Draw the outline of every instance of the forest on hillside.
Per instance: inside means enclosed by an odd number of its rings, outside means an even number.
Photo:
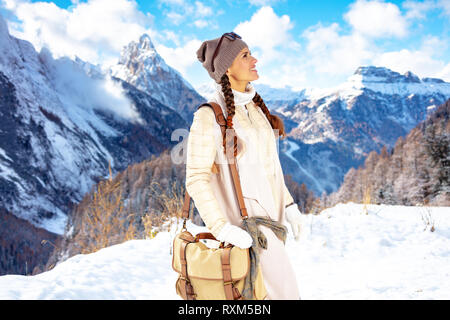
[[[450,183],[449,179],[450,167],[450,124],[449,120],[450,108],[450,100],[438,107],[427,119],[419,124],[404,137],[399,137],[394,147],[390,151],[384,146],[379,153],[372,151],[367,157],[362,167],[356,169],[352,167],[345,176],[344,181],[338,191],[321,199],[324,206],[331,206],[339,202],[352,201],[358,203],[366,202],[376,204],[406,205],[410,206],[419,205],[450,206]]]

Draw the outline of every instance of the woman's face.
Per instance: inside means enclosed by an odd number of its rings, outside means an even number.
[[[258,73],[255,68],[255,66],[257,59],[252,56],[250,51],[247,47],[242,49],[233,62],[231,66],[227,69],[227,74],[230,79],[230,82],[243,82],[248,83],[246,82],[257,80],[259,77]]]

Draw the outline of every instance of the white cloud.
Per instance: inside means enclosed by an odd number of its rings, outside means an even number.
[[[273,87],[283,87],[287,85],[291,86],[295,88],[300,88],[305,85],[306,76],[301,59],[300,44],[296,42],[291,33],[294,26],[289,16],[287,15],[278,16],[271,7],[263,6],[257,10],[249,20],[240,23],[235,27],[233,31],[240,35],[247,44],[253,55],[258,61],[256,65],[260,77],[256,82],[267,84]]]
[[[213,29],[217,29],[218,28],[216,20],[210,18],[213,14],[213,9],[205,5],[199,1],[195,1],[194,5],[185,5],[183,8],[184,12],[179,14],[181,18],[179,22],[184,22],[185,20],[194,21],[187,24],[190,26],[194,26],[200,29],[209,27]],[[217,12],[215,15],[218,16]]]
[[[40,61],[46,66],[48,78],[55,90],[60,95],[62,103],[71,108],[76,106],[85,110],[90,110],[93,108],[99,108],[110,112],[120,118],[127,119],[135,122],[144,123],[133,103],[125,94],[124,90],[120,84],[110,79],[95,79],[88,77],[82,69],[77,64],[65,57],[54,60],[50,52],[47,48],[43,48],[39,54]]]
[[[196,52],[201,45],[201,41],[196,39],[192,39],[194,40],[187,41],[183,47],[177,46],[179,47],[173,48],[167,47],[163,45],[157,45],[156,48],[157,52],[161,55],[168,65],[174,68],[181,73],[184,78],[189,78],[186,74],[186,69],[198,61],[196,56]]]
[[[353,27],[354,31],[366,36],[375,37],[387,37],[391,36],[396,37],[405,37],[408,33],[408,23],[405,17],[401,13],[398,7],[392,3],[387,3],[376,0],[372,1],[362,0],[357,0],[356,2],[350,5],[350,11],[344,15],[344,19]]]
[[[72,6],[68,10],[60,8],[53,3],[10,0],[1,0],[6,8],[12,11],[21,22],[20,28],[12,29],[11,33],[15,36],[29,41],[39,50],[44,46],[48,47],[55,57],[66,56],[72,57],[77,56],[92,63],[97,63],[117,57],[123,46],[144,33],[148,33],[151,37],[155,34],[150,28],[153,22],[153,17],[149,14],[145,14],[139,11],[135,0],[89,0],[85,2],[74,1]]]
[[[336,22],[328,26],[322,26],[321,24],[311,27],[304,31],[303,36],[307,40],[305,64],[313,69],[315,72],[333,74],[349,74],[355,71],[356,68],[366,63],[372,58],[374,53],[372,45],[366,37],[358,33],[352,33],[345,35],[340,34],[341,28]]]
[[[402,7],[406,9],[405,17],[408,19],[425,19],[428,12],[434,10],[441,11],[439,18],[443,16],[448,18],[450,15],[450,0],[429,0],[421,1],[411,0],[407,0],[402,3]]]
[[[174,31],[165,29],[165,30],[162,31],[161,34],[164,38],[172,41],[176,46],[180,46],[180,42],[179,35],[176,33]]]
[[[290,33],[293,25],[288,15],[277,16],[271,7],[262,7],[252,16],[250,20],[238,24],[234,30],[247,44],[252,52],[257,48],[260,56],[256,57],[259,61],[259,65],[263,66],[273,61],[282,62],[284,56],[290,54],[289,50],[298,50],[300,46],[293,38]]]
[[[194,23],[195,26],[199,28],[204,28],[208,26],[208,21],[199,19],[200,20],[195,20]]]
[[[213,21],[208,21],[200,18],[210,17],[214,15],[218,16],[218,13],[214,11],[212,7],[206,5],[200,1],[196,1],[193,3],[186,0],[160,0],[160,4],[164,5],[171,10],[165,14],[169,22],[177,26],[188,21],[190,26],[195,26],[199,28],[203,28],[214,25]],[[194,19],[191,18],[197,18],[194,22],[190,22]]]
[[[260,73],[260,77],[257,81],[257,83],[261,83],[269,85],[275,88],[283,88],[289,86],[294,90],[300,90],[304,88],[307,83],[308,77],[307,71],[303,65],[299,64],[298,60],[293,57],[286,57],[282,64],[278,64],[272,68],[266,70],[262,70]]]
[[[438,0],[437,5],[439,7],[442,9],[443,9],[444,13],[447,17],[450,17],[450,1],[448,0]]]
[[[166,17],[175,25],[180,25],[185,19],[185,15],[173,11],[166,13]]]
[[[436,77],[445,80],[446,82],[450,82],[450,63],[446,63],[448,64],[441,69],[443,70],[441,70],[436,73]]]
[[[408,71],[415,73],[421,77],[433,77],[442,78],[449,82],[450,79],[448,69],[449,64],[440,58],[441,53],[448,50],[448,43],[435,37],[428,37],[423,40],[421,47],[416,50],[403,49],[396,51],[385,52],[377,56],[373,61],[374,64],[384,66],[401,73]]]
[[[378,57],[373,60],[376,65],[384,66],[393,70],[403,73],[407,71],[412,71],[421,75],[422,76],[430,76],[434,73],[430,72],[432,70],[436,71],[441,65],[438,61],[434,61],[430,56],[423,52],[419,50],[414,50],[402,49],[398,51],[387,52],[383,53]]]
[[[211,16],[213,13],[213,11],[211,7],[205,6],[202,2],[198,1],[196,1],[195,4],[195,10],[196,16],[203,17]]]
[[[428,0],[421,2],[410,0],[408,0],[402,3],[402,7],[406,9],[407,13],[406,11],[405,17],[408,19],[423,19],[426,17],[426,13],[431,10],[437,8],[437,3],[433,0]]]

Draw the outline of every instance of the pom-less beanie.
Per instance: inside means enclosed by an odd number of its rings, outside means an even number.
[[[212,79],[219,83],[222,76],[232,64],[234,60],[240,51],[248,46],[238,35],[232,32],[223,34],[220,38],[204,41],[197,51],[197,57]],[[217,51],[218,44],[220,46]]]

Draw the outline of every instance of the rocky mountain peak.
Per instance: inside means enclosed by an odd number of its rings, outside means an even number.
[[[147,74],[154,75],[160,69],[168,70],[168,67],[164,61],[157,52],[150,38],[147,34],[140,35],[139,42],[133,41],[123,48],[118,64],[111,68],[112,74],[114,76],[122,79],[135,85],[141,89],[145,90],[146,86],[145,83],[139,83],[138,78],[146,79],[148,78]]]
[[[132,41],[123,48],[119,61],[118,66],[123,66],[120,74],[116,76],[123,79],[132,76],[139,77],[138,73],[145,72],[155,73],[157,67],[167,69],[167,66],[164,61],[157,52],[150,38],[147,34],[140,35],[139,42]]]
[[[378,76],[380,77],[387,76],[393,73],[393,71],[389,69],[384,67],[368,66],[361,66],[357,68],[358,69],[354,72],[355,76],[356,74],[364,76]]]
[[[358,75],[363,82],[388,83],[396,83],[400,82],[407,83],[419,83],[421,82],[418,76],[408,70],[404,75],[389,69],[385,67],[367,66],[361,66],[354,72],[353,76]]]
[[[150,94],[161,103],[177,111],[190,123],[195,106],[199,105],[204,100],[186,80],[182,76],[178,71],[167,65],[163,58],[157,52],[148,34],[140,35],[139,42],[133,41],[123,48],[118,64],[114,65],[110,67],[110,75],[123,80],[128,83],[134,86],[138,89]]]
[[[406,81],[405,82],[415,83],[419,83],[421,82],[418,76],[413,73],[409,71],[407,71],[404,75]]]
[[[151,50],[155,51],[155,49],[152,42],[150,38],[147,34],[143,34],[139,39],[139,48],[142,50]]]
[[[408,71],[402,74],[384,67],[364,66],[357,69],[354,74],[349,77],[346,82],[339,86],[340,91],[356,92],[357,90],[360,94],[364,89],[391,95],[396,94],[402,96],[408,96],[412,94],[420,95],[433,94],[443,94],[444,97],[450,95],[450,83],[444,81],[440,79],[430,78],[425,78],[421,79],[415,74],[410,71]]]

